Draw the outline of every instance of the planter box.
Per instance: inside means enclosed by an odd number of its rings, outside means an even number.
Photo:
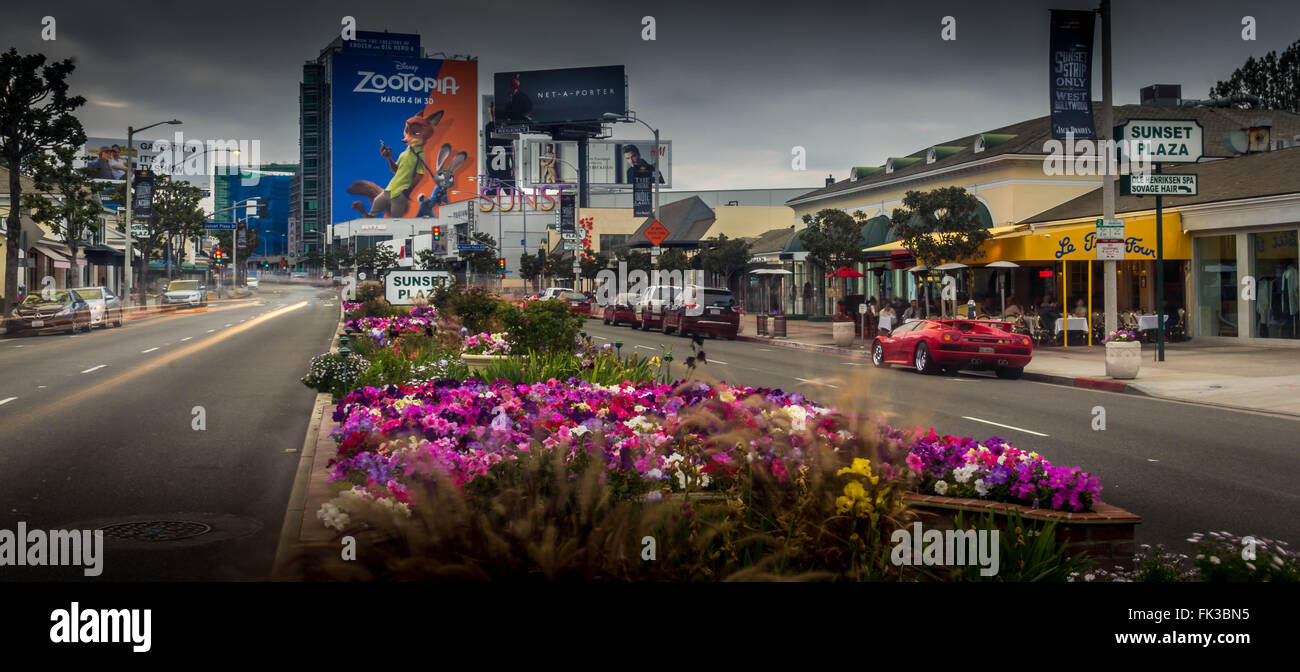
[[[488,365],[495,361],[508,358],[504,355],[484,355],[462,354],[461,359],[467,366],[470,373],[480,372],[486,369]]]
[[[919,513],[923,524],[938,529],[951,529],[957,514],[962,511],[981,516],[986,513],[1003,514],[1014,511],[1027,520],[1057,521],[1055,532],[1058,541],[1067,542],[1070,553],[1086,552],[1088,558],[1097,562],[1099,567],[1109,569],[1118,566],[1131,570],[1136,552],[1135,527],[1141,520],[1140,516],[1102,502],[1094,502],[1093,512],[1077,513],[1040,509],[1014,504],[975,499],[905,493],[904,497],[908,504]]]
[[[1133,341],[1131,342],[1110,342],[1105,344],[1106,356],[1106,376],[1117,379],[1133,379],[1137,377],[1142,359],[1141,342]]]
[[[855,337],[855,324],[850,321],[846,322],[832,322],[832,328],[834,344],[839,347],[847,347],[852,345]]]

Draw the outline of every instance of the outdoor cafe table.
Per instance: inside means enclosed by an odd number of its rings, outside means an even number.
[[[1157,315],[1153,314],[1148,315],[1136,315],[1139,331],[1156,330],[1158,324],[1157,319]],[[1164,315],[1166,323],[1168,321],[1169,315]]]
[[[1088,331],[1087,319],[1082,317],[1070,317],[1068,318],[1057,318],[1055,321],[1055,333],[1059,333],[1063,331],[1065,320],[1068,319],[1068,329],[1071,331]]]

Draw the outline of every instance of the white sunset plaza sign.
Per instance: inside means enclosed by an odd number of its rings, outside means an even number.
[[[1180,162],[1187,163],[1199,161],[1203,153],[1203,129],[1198,120],[1174,120],[1130,119],[1116,127],[1114,136],[1120,149],[1129,160],[1140,160],[1147,157],[1153,162]]]

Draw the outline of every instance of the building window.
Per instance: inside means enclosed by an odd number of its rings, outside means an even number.
[[[1255,336],[1263,338],[1281,338],[1294,339],[1298,337],[1300,312],[1298,308],[1300,288],[1297,283],[1300,260],[1297,255],[1297,230],[1287,230],[1250,234],[1252,269],[1256,281],[1253,317],[1255,324]]]
[[[1195,242],[1198,314],[1198,332],[1203,336],[1235,336],[1239,335],[1237,307],[1238,268],[1236,250],[1236,237],[1232,235],[1197,238]]]

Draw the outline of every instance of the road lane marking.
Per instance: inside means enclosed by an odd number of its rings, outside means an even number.
[[[636,348],[640,348],[650,350],[655,350],[655,348],[637,344],[639,345],[635,345]]]
[[[773,351],[771,349],[763,348],[759,348],[759,351],[769,352]]]
[[[159,349],[158,347],[155,347],[141,351],[141,354],[145,354]]]
[[[187,341],[192,339],[194,337],[186,337],[181,339],[182,342]]]
[[[969,416],[960,416],[964,419],[1000,427],[1017,431],[1023,432],[1042,437],[1048,437],[1049,435],[1031,430],[981,419]]]
[[[610,340],[606,337],[600,336],[593,336],[597,339],[604,340]]]
[[[82,371],[83,374],[92,372],[97,370],[106,366],[106,364],[100,364]]]
[[[707,359],[705,363],[710,364],[730,365],[727,362],[719,360],[713,359]]]
[[[832,384],[796,377],[793,378],[804,383],[828,387],[834,389],[839,389],[838,386]]]
[[[212,333],[216,330],[214,329],[210,329],[206,332],[208,333]]]
[[[17,399],[17,397],[10,397],[0,401],[0,405],[3,405]]]
[[[230,327],[233,325],[230,323],[228,323],[223,326],[225,327]]]

